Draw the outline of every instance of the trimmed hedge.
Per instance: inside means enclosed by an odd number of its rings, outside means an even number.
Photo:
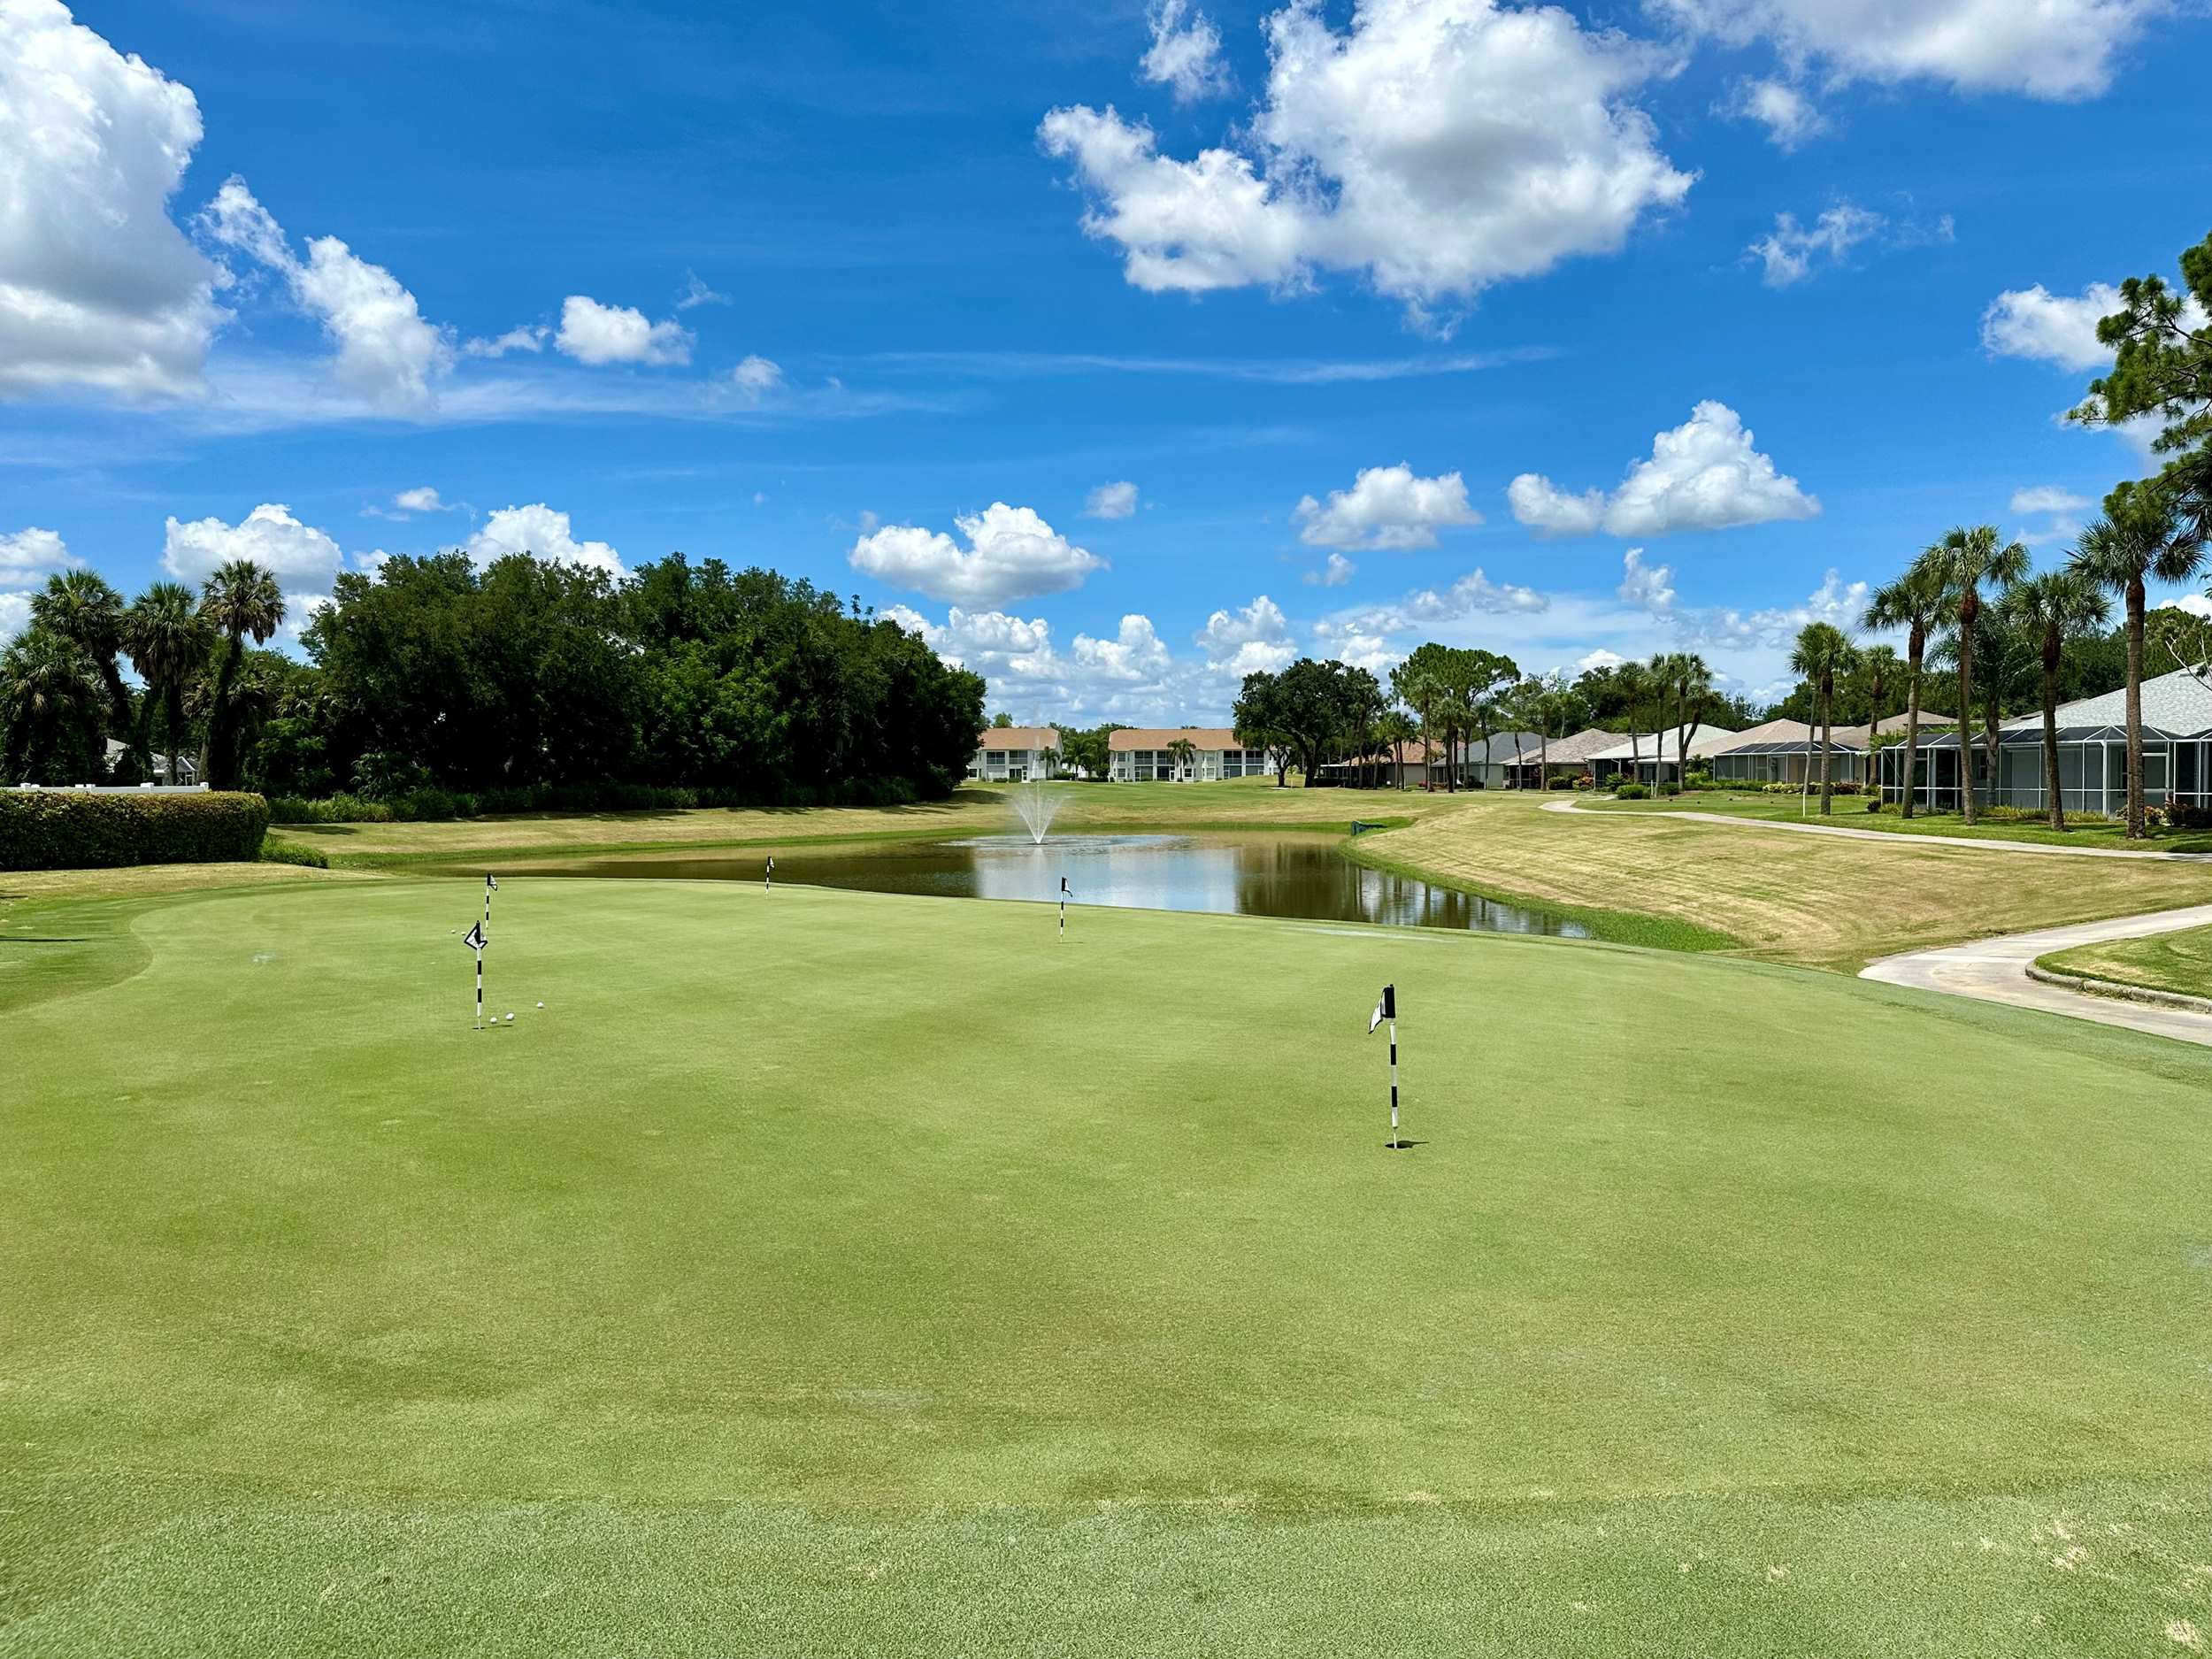
[[[151,794],[0,789],[0,870],[88,868],[189,862],[248,862],[258,859],[270,816],[267,803],[258,795],[241,793]]]

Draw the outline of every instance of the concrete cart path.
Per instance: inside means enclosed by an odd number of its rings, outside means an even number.
[[[1856,829],[1842,826],[1747,818],[1689,810],[1651,810],[1632,814],[1595,813],[1572,801],[1547,803],[1541,810],[1606,818],[1617,816],[1693,821],[1750,828],[1833,836],[1909,846],[1994,851],[2016,854],[2198,863],[2212,861],[2212,854],[2066,846],[1992,839],[1917,834],[1910,832]]]
[[[2087,1019],[2212,1047],[2212,1013],[2160,1006],[2110,995],[2085,994],[2032,979],[2026,970],[2037,957],[2075,946],[2158,934],[2212,925],[2212,904],[2052,928],[1902,954],[1877,961],[1861,972],[1863,978]]]

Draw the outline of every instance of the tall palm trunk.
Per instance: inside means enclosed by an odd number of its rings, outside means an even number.
[[[180,675],[173,673],[164,682],[163,695],[169,782],[173,785],[180,784],[179,765],[188,734],[183,709],[183,680]]]
[[[1956,733],[1958,741],[1961,805],[1965,823],[1970,826],[1977,821],[1976,793],[1973,785],[1970,735],[1973,643],[1973,627],[1978,610],[1978,594],[1969,586],[1961,598],[1959,611]]]
[[[1984,688],[1984,738],[1986,769],[1991,783],[1993,804],[1995,804],[2000,780],[2000,761],[2001,757],[2000,725],[2001,716],[1999,683],[1993,679]]]
[[[1915,814],[1915,778],[1917,759],[1924,644],[1924,628],[1916,625],[1911,631],[1909,640],[1909,681],[1906,753],[1904,764],[1901,816],[1909,819]]]
[[[2055,718],[2062,645],[2059,629],[2054,626],[2046,629],[2041,655],[2041,705],[2046,786],[2048,801],[2048,824],[2054,831],[2064,830],[2059,747]]]
[[[242,636],[233,634],[219,666],[209,710],[208,731],[203,755],[202,774],[215,789],[228,789],[234,787],[231,751],[234,739],[234,725],[230,706],[231,687],[243,656]]]
[[[2125,715],[2126,798],[2126,837],[2131,840],[2143,839],[2147,833],[2142,726],[2141,692],[2146,622],[2146,589],[2139,574],[2128,581],[2125,596],[2127,626]]]
[[[1824,675],[1820,686],[1821,744],[1821,811],[1823,816],[1832,816],[1832,735],[1833,683],[1832,675]]]

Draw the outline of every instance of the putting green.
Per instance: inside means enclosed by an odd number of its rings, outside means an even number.
[[[712,884],[540,880],[499,894],[487,978],[500,1030],[469,1029],[470,883],[319,885],[38,909],[5,920],[55,943],[0,943],[7,1079],[0,1120],[0,1654],[974,1652],[2155,1653],[2212,1631],[2204,1425],[2212,1399],[2212,1056],[2127,1033],[1783,969],[1573,943],[1080,910],[1058,943],[1049,908]],[[1409,1152],[1385,1152],[1383,1041],[1364,1019],[1384,979],[1399,986]]]

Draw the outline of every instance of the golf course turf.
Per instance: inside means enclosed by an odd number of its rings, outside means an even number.
[[[1743,961],[1523,938],[1078,909],[1059,943],[1050,907],[666,881],[511,880],[497,896],[485,977],[499,1030],[469,1027],[471,882],[297,880],[234,891],[27,901],[0,917],[0,1654],[2160,1654],[2212,1640],[2210,1054],[2124,1032]],[[1382,982],[1397,984],[1409,1152],[1386,1152],[1382,1038],[1363,1034]]]

